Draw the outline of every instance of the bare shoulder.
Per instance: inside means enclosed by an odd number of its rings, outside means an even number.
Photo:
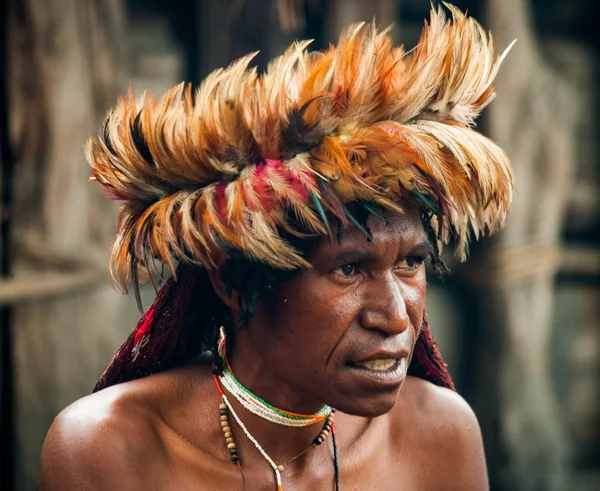
[[[106,389],[77,401],[65,409],[57,416],[50,429],[43,447],[40,465],[40,490],[47,491],[73,489],[99,491],[113,489],[127,490],[142,489],[142,479],[148,479],[148,473],[160,468],[161,442],[156,423],[157,416],[149,397],[147,384],[131,382]],[[152,459],[153,466],[147,467],[148,459]],[[145,468],[144,472],[135,472]]]
[[[407,402],[415,412],[415,422],[421,425],[425,425],[445,434],[468,434],[473,433],[480,434],[478,421],[471,407],[458,393],[452,390],[437,386],[427,381],[414,377],[408,377],[399,397],[406,398]]]
[[[434,489],[470,491],[485,491],[489,489],[483,444],[479,424],[473,411],[467,402],[456,392],[440,387],[421,379],[409,377],[400,394],[401,401],[399,411],[395,411],[394,419],[398,424],[396,431],[403,436],[402,441],[411,449],[419,463],[425,489]]]

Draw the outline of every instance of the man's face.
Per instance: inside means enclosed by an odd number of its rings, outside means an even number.
[[[410,358],[422,323],[426,285],[424,260],[429,256],[429,245],[417,209],[407,208],[406,213],[384,212],[387,222],[375,216],[369,216],[368,224],[373,236],[369,243],[363,233],[354,227],[343,230],[341,242],[327,238],[322,239],[309,258],[313,268],[303,270],[292,279],[280,285],[273,305],[259,308],[248,332],[256,346],[260,346],[261,357],[269,363],[279,381],[307,396],[307,401],[325,403],[349,414],[372,416],[383,414],[393,407],[399,390],[406,377]]]

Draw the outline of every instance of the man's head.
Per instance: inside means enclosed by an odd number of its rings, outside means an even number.
[[[349,408],[369,386],[355,364],[381,352],[390,356],[412,349],[423,315],[424,277],[417,275],[410,248],[429,242],[435,267],[442,245],[454,241],[458,257],[465,258],[470,238],[496,231],[504,222],[511,199],[512,173],[507,156],[497,145],[473,130],[473,121],[494,96],[493,81],[503,57],[495,56],[492,41],[479,25],[451,6],[452,20],[435,9],[416,48],[408,53],[394,45],[387,32],[359,24],[344,31],[337,46],[323,53],[307,53],[308,42],[295,43],[261,75],[250,67],[251,55],[209,76],[194,95],[183,84],[168,91],[160,102],[145,96],[139,108],[132,93],[110,112],[99,139],[90,139],[87,149],[92,172],[111,198],[123,201],[111,263],[112,278],[124,291],[131,282],[136,289],[140,273],[153,275],[153,264],[164,264],[174,271],[177,263],[205,268],[223,302],[228,303],[234,320],[251,326],[235,335],[241,340],[235,349],[255,349],[260,361],[291,359],[294,346],[304,349],[312,339],[311,359],[296,361],[280,372],[291,376],[294,363],[308,381],[323,377],[319,389]],[[368,256],[325,272],[334,255],[352,247]],[[133,356],[137,357],[158,313],[151,310],[150,321],[141,325],[133,337]],[[381,337],[391,325],[399,332],[400,316],[406,328],[389,338],[407,345],[387,354]],[[374,398],[385,408],[395,392],[393,387]],[[367,404],[353,410],[373,414],[376,410]],[[410,266],[395,269],[395,260],[407,260]],[[436,355],[429,343],[422,356]],[[202,298],[214,298],[213,289]]]

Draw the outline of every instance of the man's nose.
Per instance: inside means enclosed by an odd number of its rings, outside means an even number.
[[[366,295],[366,301],[361,312],[361,323],[364,328],[371,329],[378,329],[388,334],[392,335],[401,333],[409,327],[410,323],[405,300],[398,280],[392,272],[372,283]]]

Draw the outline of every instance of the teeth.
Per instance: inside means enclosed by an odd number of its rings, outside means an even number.
[[[396,359],[381,359],[379,360],[374,360],[358,363],[357,362],[357,366],[361,366],[370,370],[379,371],[383,371],[387,370],[393,366],[397,361]]]

